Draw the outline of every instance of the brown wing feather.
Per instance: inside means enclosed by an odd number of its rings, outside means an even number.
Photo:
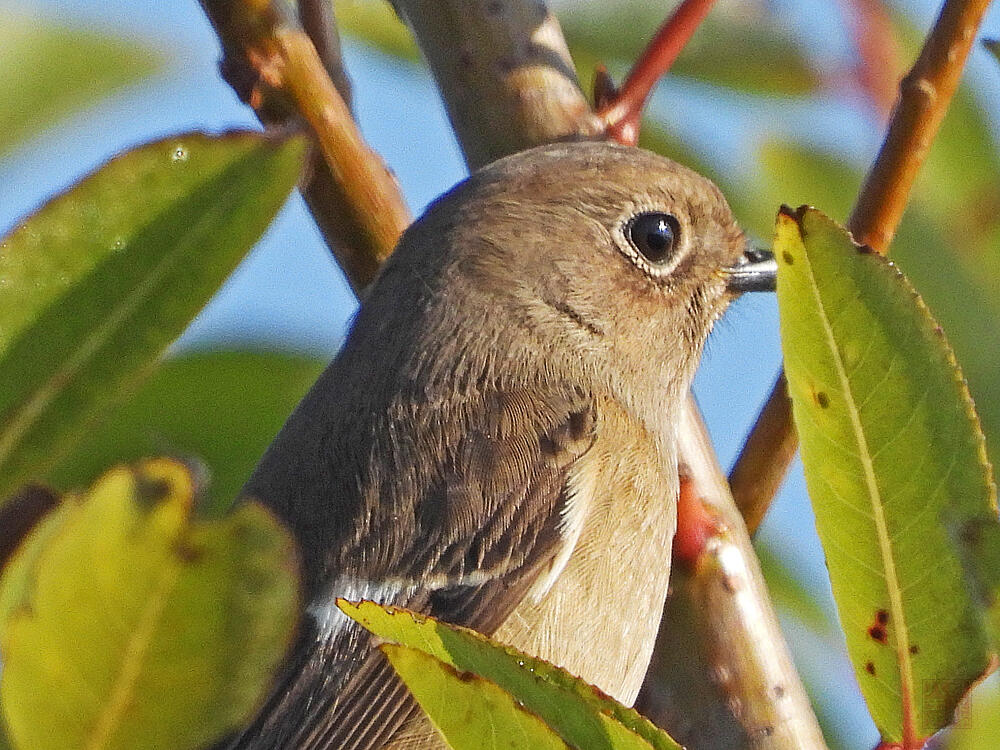
[[[416,609],[488,634],[497,628],[523,598],[540,570],[559,549],[561,514],[566,501],[566,479],[571,466],[593,444],[595,419],[591,398],[576,391],[547,399],[546,404],[528,403],[522,394],[495,393],[468,412],[474,415],[429,482],[407,498],[385,498],[383,515],[365,519],[365,531],[337,555],[327,577],[350,560],[379,560],[387,554],[383,547],[390,538],[398,562],[392,575],[400,579],[437,581],[432,588],[418,587],[384,602]],[[325,641],[313,627],[306,628],[270,702],[233,748],[280,748],[366,750],[381,747],[417,707],[369,637],[354,625]],[[400,515],[410,514],[414,521],[408,537],[399,538]],[[373,575],[355,562],[351,575]],[[524,410],[541,416],[542,421],[521,418]],[[381,492],[380,482],[371,483],[369,492]]]

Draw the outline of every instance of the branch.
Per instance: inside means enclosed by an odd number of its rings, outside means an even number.
[[[469,167],[473,170],[498,158],[543,143],[570,138],[602,136],[604,127],[592,112],[576,78],[573,64],[556,18],[541,1],[522,0],[392,0],[396,10],[413,31],[434,76]]]
[[[686,501],[710,516],[701,526],[713,530],[696,549],[682,551],[675,541],[674,567],[671,571],[671,592],[650,670],[658,679],[647,679],[637,705],[641,712],[668,727],[673,737],[684,745],[702,748],[824,748],[824,741],[805,692],[801,687],[765,587],[757,558],[749,544],[745,526],[728,493],[728,487],[710,447],[709,437],[691,400],[681,422],[679,450],[684,458],[682,496],[689,495]]]
[[[334,86],[310,38],[298,24],[283,17],[273,5],[245,0],[200,0],[223,45],[223,73],[239,95],[253,107],[264,125],[271,127],[287,127],[304,121],[317,147],[302,191],[324,236],[356,291],[362,289],[373,277],[381,262],[391,253],[400,234],[410,222],[410,216],[394,178],[379,157],[367,147],[343,98]]]
[[[642,111],[656,84],[669,69],[709,11],[716,0],[683,0],[668,20],[664,22],[633,66],[615,97],[610,102],[601,105],[598,114],[605,123],[608,137],[626,145],[636,145]]]
[[[903,213],[914,181],[948,108],[989,0],[947,0],[913,67],[900,84],[899,97],[880,151],[865,180],[847,224],[856,241],[869,246],[879,253],[886,253]],[[749,521],[761,519],[779,487],[794,454],[797,440],[791,420],[786,385],[780,376],[734,467],[730,480],[734,498],[745,513],[752,533],[756,528]]]

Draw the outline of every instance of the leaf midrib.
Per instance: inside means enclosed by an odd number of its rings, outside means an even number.
[[[168,601],[180,578],[181,565],[172,559],[162,565],[162,571],[126,643],[118,672],[109,692],[102,712],[98,715],[86,744],[86,750],[98,750],[108,746],[125,713],[129,707],[144,665],[147,652],[154,641],[154,636]]]
[[[904,744],[916,737],[917,719],[912,669],[909,651],[909,635],[906,623],[899,580],[892,556],[892,546],[873,464],[870,457],[870,452],[844,362],[837,347],[834,333],[819,291],[808,254],[804,252],[803,257],[811,291],[815,299],[824,334],[833,359],[854,435],[859,447],[858,458],[861,465],[872,508],[872,517],[875,524],[889,601],[891,617],[890,626],[895,631],[896,651],[901,676],[903,736]]]
[[[48,378],[13,411],[13,415],[0,432],[0,467],[16,451],[23,438],[40,418],[49,406],[70,383],[75,382],[75,377],[126,321],[130,320],[172,270],[178,261],[189,253],[192,242],[187,240],[178,243],[153,266],[144,280],[132,288],[109,314],[66,358],[63,365]],[[209,189],[246,165],[247,155],[237,160],[202,184],[201,189]],[[188,230],[187,235],[196,234],[219,213],[221,206],[217,205],[204,213]],[[171,208],[178,204],[175,200]]]

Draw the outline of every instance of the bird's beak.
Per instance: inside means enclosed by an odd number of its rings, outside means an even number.
[[[776,291],[777,263],[772,253],[768,250],[755,248],[748,246],[739,262],[731,267],[723,269],[729,291],[736,293],[756,291]]]

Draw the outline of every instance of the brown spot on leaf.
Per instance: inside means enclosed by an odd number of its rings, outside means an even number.
[[[193,545],[187,540],[180,540],[174,544],[173,551],[181,561],[187,564],[191,564],[200,560],[203,555],[203,550]]]
[[[7,561],[27,535],[44,516],[56,508],[60,501],[58,493],[41,485],[33,484],[20,488],[0,509],[0,568]]]
[[[912,655],[916,655],[920,653],[920,650],[918,644],[914,644],[909,647],[909,653]]]
[[[822,391],[818,391],[815,395],[816,402],[821,408],[825,409],[829,408],[830,404],[828,395]]]
[[[794,265],[794,258],[791,253],[787,251],[783,251],[782,256],[783,261],[788,265]]]
[[[168,496],[172,489],[171,483],[167,479],[159,477],[148,477],[140,474],[137,478],[136,488],[137,500],[144,505],[151,506],[159,502]]]
[[[890,614],[884,609],[880,609],[875,612],[874,623],[868,628],[868,634],[872,639],[881,644],[885,644],[887,640],[887,632],[886,627],[890,620]]]
[[[874,676],[876,673],[876,669],[874,663],[868,660],[865,665],[865,671]]]

